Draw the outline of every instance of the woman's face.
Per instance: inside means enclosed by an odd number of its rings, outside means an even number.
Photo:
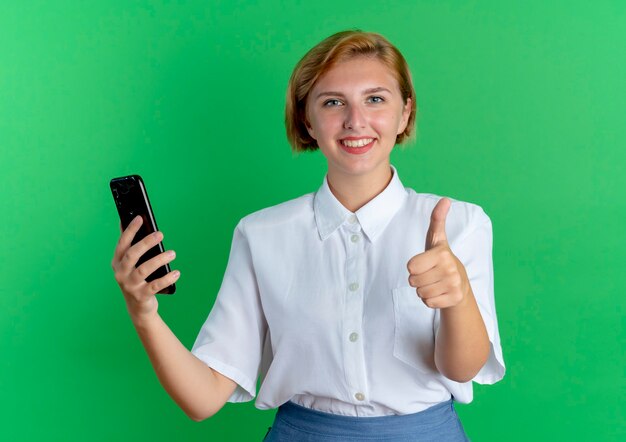
[[[338,174],[355,176],[389,174],[389,155],[395,144],[396,136],[405,130],[411,112],[411,101],[403,102],[399,86],[391,70],[375,58],[360,57],[339,63],[320,78],[310,93],[307,102],[307,128],[309,133],[317,142],[328,162],[329,176]]]

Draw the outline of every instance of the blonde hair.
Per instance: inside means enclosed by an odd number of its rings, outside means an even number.
[[[360,56],[366,56],[376,58],[392,70],[398,82],[402,98],[405,104],[411,98],[411,113],[405,130],[397,136],[396,143],[402,143],[411,137],[415,125],[416,109],[415,93],[408,65],[399,50],[380,34],[365,32],[358,30],[349,30],[336,33],[325,39],[308,51],[295,67],[288,84],[286,97],[285,116],[285,122],[288,141],[295,152],[318,150],[317,141],[311,137],[306,128],[306,107],[309,95],[319,78],[332,68],[335,64]]]

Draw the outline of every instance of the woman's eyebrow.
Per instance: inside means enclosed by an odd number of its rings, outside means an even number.
[[[369,89],[368,89],[363,92],[364,95],[367,94],[382,92],[386,92],[391,93],[391,91],[384,87],[377,87]]]
[[[384,92],[392,93],[387,88],[383,87],[375,87],[368,89],[364,90],[362,94],[365,95],[373,93]],[[339,96],[343,97],[345,95],[344,94],[340,92],[330,91],[326,91],[324,92],[320,92],[314,99],[318,99],[325,96]]]
[[[325,96],[342,96],[344,95],[340,92],[328,91],[324,92],[321,92],[314,98],[318,99]]]

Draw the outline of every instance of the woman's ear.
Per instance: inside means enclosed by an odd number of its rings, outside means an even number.
[[[305,118],[304,124],[311,138],[312,138],[315,140],[317,140],[312,127],[308,120],[308,118]]]
[[[401,120],[397,134],[398,135],[402,134],[405,130],[408,124],[409,118],[411,114],[412,100],[409,96],[406,101],[405,105],[403,107]]]

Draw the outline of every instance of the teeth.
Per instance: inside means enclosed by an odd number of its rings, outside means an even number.
[[[348,147],[362,147],[372,142],[374,138],[366,138],[368,139],[350,140],[342,140],[341,143]]]

